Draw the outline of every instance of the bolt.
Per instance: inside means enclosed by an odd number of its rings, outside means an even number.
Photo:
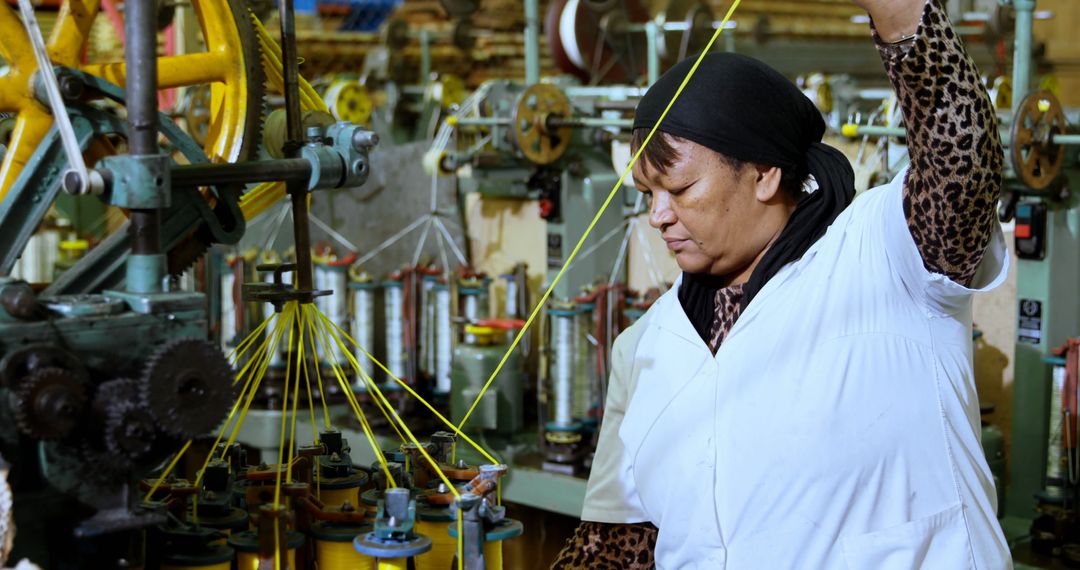
[[[323,135],[323,129],[318,126],[311,126],[306,129],[306,133],[307,137],[309,143],[322,143]]]
[[[379,143],[379,137],[377,133],[359,128],[352,134],[352,142],[356,151],[365,151],[375,146]]]
[[[355,511],[355,508],[350,501],[346,500],[345,500],[341,507],[341,511],[344,512],[351,512]]]
[[[62,74],[58,81],[61,93],[64,98],[68,100],[76,100],[81,98],[84,92],[84,84],[79,78],[66,74]]]
[[[359,176],[364,176],[367,172],[368,167],[366,158],[358,157],[352,164],[352,171],[354,175]]]

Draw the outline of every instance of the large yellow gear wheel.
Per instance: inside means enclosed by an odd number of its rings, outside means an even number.
[[[158,80],[160,89],[210,85],[210,113],[204,148],[212,160],[234,162],[252,157],[258,146],[263,105],[264,79],[259,41],[255,33],[246,2],[242,0],[192,0],[206,48],[205,52],[163,57],[158,59]],[[18,176],[52,126],[52,116],[48,108],[33,97],[31,76],[37,71],[37,63],[20,18],[7,3],[0,3],[0,55],[10,66],[9,74],[0,77],[0,112],[15,114],[16,120],[0,171],[0,201],[4,198]],[[101,0],[64,0],[56,17],[56,22],[46,43],[51,59],[55,64],[78,69],[123,86],[127,74],[124,62],[81,62],[93,23],[101,9]]]

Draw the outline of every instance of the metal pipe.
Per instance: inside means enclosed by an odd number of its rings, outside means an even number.
[[[170,172],[172,187],[189,187],[216,184],[244,184],[277,181],[308,183],[312,172],[312,164],[307,159],[292,158],[288,159],[228,163],[183,165],[173,167]]]
[[[157,87],[156,0],[127,2],[124,24],[126,42],[125,59],[127,72],[126,85],[126,98],[128,131],[127,136],[130,155],[155,155],[159,152],[157,144]],[[160,232],[160,209],[133,209],[130,213],[129,235],[131,240],[131,251],[133,255],[156,255],[162,252]]]
[[[422,88],[426,88],[429,83],[431,74],[431,43],[430,32],[426,29],[422,29],[419,33],[420,46],[421,50],[420,77],[420,84]]]
[[[1035,0],[1014,0],[1015,20],[1015,34],[1013,64],[1013,115],[1015,116],[1020,104],[1030,89],[1030,71],[1032,47],[1033,21],[1034,10],[1036,4]]]
[[[300,107],[298,62],[296,42],[295,18],[293,0],[280,0],[279,5],[283,70],[283,79],[286,115],[286,141],[284,149],[286,158],[297,158],[303,138]],[[308,217],[308,201],[307,184],[295,180],[286,183],[286,190],[290,197],[293,210],[293,228],[296,257],[295,288],[299,290],[309,290],[313,288],[312,266]]]
[[[525,80],[526,86],[532,86],[540,81],[540,54],[539,31],[539,0],[526,0],[524,5],[526,22],[525,31]]]
[[[575,117],[565,118],[552,116],[547,120],[547,124],[553,128],[568,126],[577,128],[584,127],[609,127],[630,128],[634,124],[632,119],[598,117]],[[460,118],[454,123],[458,126],[508,126],[512,123],[511,119],[503,117],[480,117],[476,118]]]
[[[656,22],[651,20],[645,24],[647,63],[647,75],[648,85],[654,85],[659,77],[659,71],[660,67],[657,43],[659,28]]]
[[[847,124],[842,127],[841,132],[843,136],[850,137],[870,136],[902,138],[907,136],[906,130],[898,127],[870,126]],[[1051,143],[1064,146],[1080,146],[1080,134],[1051,134]],[[1007,146],[1010,142],[1010,137],[1008,133],[1004,132],[1000,132],[1002,143]]]

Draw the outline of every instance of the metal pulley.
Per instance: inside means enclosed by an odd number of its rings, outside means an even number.
[[[356,80],[335,80],[328,86],[324,99],[332,114],[337,120],[364,125],[369,124],[373,108],[373,103],[365,87]]]
[[[664,59],[674,63],[701,51],[708,42],[713,33],[714,15],[708,4],[701,0],[670,0],[660,19],[664,25],[665,32],[658,37],[657,46],[660,56]],[[681,24],[675,27],[670,24]]]
[[[571,117],[572,107],[569,99],[558,87],[548,84],[536,84],[523,91],[518,97],[513,111],[511,131],[515,145],[527,159],[537,164],[548,164],[560,158],[565,152],[571,141],[571,127],[567,124],[558,122],[557,119]]]
[[[1021,102],[1013,119],[1011,133],[1010,156],[1015,174],[1022,183],[1034,190],[1044,190],[1057,178],[1060,173],[1065,157],[1065,147],[1054,140],[1054,136],[1065,135],[1068,126],[1061,104],[1053,94],[1047,91],[1036,91],[1026,96]]]
[[[646,66],[645,36],[630,30],[636,25],[643,25],[648,19],[648,12],[638,0],[619,2],[582,0],[555,0],[549,7],[545,20],[545,31],[554,61],[561,70],[592,84],[632,82],[642,75]]]

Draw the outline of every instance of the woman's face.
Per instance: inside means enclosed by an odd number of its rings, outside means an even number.
[[[779,190],[780,168],[747,164],[735,170],[714,151],[691,141],[668,136],[669,145],[677,152],[674,162],[662,173],[641,158],[635,163],[633,172],[636,188],[650,197],[650,225],[659,230],[682,271],[726,277],[728,286],[745,282],[763,253],[779,234],[794,208],[794,202]]]

